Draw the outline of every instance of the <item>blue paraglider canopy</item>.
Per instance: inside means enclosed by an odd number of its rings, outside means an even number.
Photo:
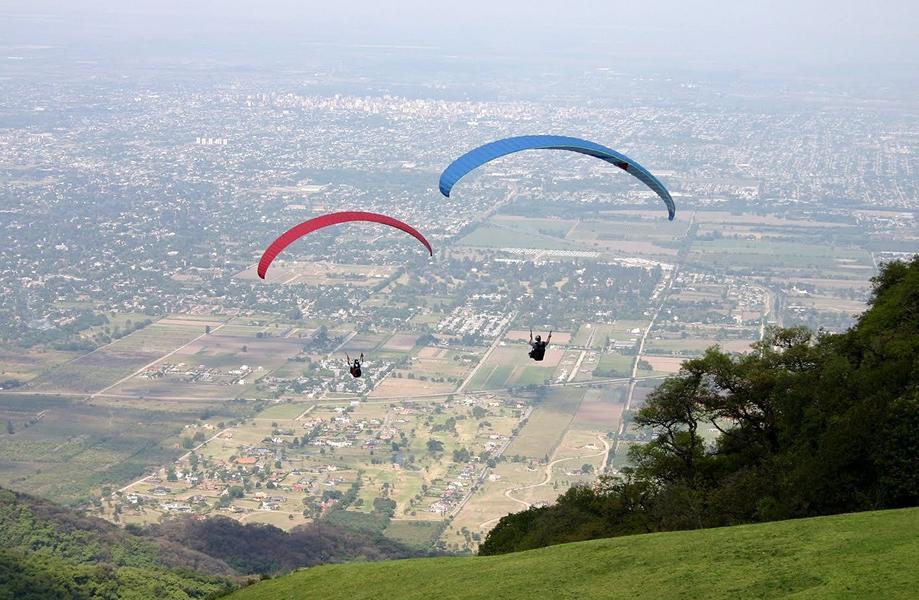
[[[542,135],[532,135],[506,138],[483,145],[470,151],[453,161],[442,173],[439,184],[442,195],[449,197],[451,189],[463,176],[482,165],[502,156],[524,150],[533,149],[548,149],[572,151],[599,158],[616,166],[637,178],[661,197],[667,207],[670,221],[675,217],[675,204],[669,192],[659,180],[640,164],[623,154],[594,142],[566,136]]]

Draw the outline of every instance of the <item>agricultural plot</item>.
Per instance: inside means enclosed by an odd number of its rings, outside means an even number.
[[[364,334],[358,334],[353,337],[339,350],[339,354],[347,353],[353,357],[363,352],[366,354],[376,350],[379,347],[387,340],[387,336],[384,334],[362,333]]]
[[[425,549],[430,548],[441,532],[442,526],[440,522],[434,521],[422,521],[414,520],[392,519],[383,533],[386,537],[400,542],[417,549]]]
[[[542,383],[548,379],[553,379],[563,356],[564,352],[561,348],[551,346],[547,349],[544,360],[540,362],[533,361],[528,356],[528,348],[524,343],[497,347],[479,368],[467,387],[470,390],[489,390],[502,389],[512,386],[521,386],[530,383]]]
[[[358,265],[336,264],[322,261],[312,262],[287,261],[279,257],[271,266],[266,275],[265,281],[272,284],[293,285],[345,285],[357,287],[366,287],[378,285],[393,275],[398,267],[383,265]],[[235,276],[245,280],[258,280],[257,265],[254,264]]]
[[[446,395],[455,389],[455,384],[448,382],[436,382],[428,380],[388,377],[374,387],[373,391],[367,397],[371,399],[388,398],[409,398],[421,396]]]
[[[604,442],[593,432],[567,431],[547,466],[540,466],[537,470],[542,476],[538,485],[522,486],[512,493],[513,497],[530,504],[553,502],[555,498],[573,485],[584,484],[594,480],[604,460],[606,449]]]
[[[265,336],[261,337],[227,334],[223,328],[211,334],[202,336],[160,362],[156,363],[130,379],[107,391],[106,395],[151,398],[167,397],[212,400],[230,399],[242,395],[259,379],[278,367],[286,364],[287,359],[296,355],[302,350],[302,342],[289,338]]]
[[[648,222],[627,220],[618,221],[602,220],[586,220],[579,223],[567,233],[566,239],[607,254],[656,260],[672,261],[677,252],[672,243],[675,234],[673,224],[668,222],[661,222],[659,218]]]
[[[573,421],[573,427],[590,431],[617,431],[622,415],[628,384],[613,386],[606,386],[596,389],[588,389],[585,393],[583,399],[578,408]]]
[[[420,347],[407,366],[395,368],[370,394],[369,398],[390,397],[438,394],[448,394],[456,389],[471,369],[481,350],[472,353],[468,351],[434,347]]]
[[[576,346],[586,346],[594,333],[594,328],[593,324],[588,323],[580,326],[570,340],[569,343]]]
[[[121,351],[110,348],[104,348],[74,360],[50,371],[35,380],[30,387],[39,392],[82,393],[93,393],[99,391],[156,359],[160,355],[148,353]]]
[[[578,249],[595,251],[608,254],[656,259],[672,259],[677,250],[666,245],[657,245],[655,240],[667,245],[674,237],[673,224],[660,222],[659,214],[646,220],[629,219],[577,220],[536,218],[502,215],[496,215],[489,220],[487,225],[491,230],[483,230],[468,245],[553,249]],[[557,247],[561,240],[568,243],[568,248]],[[514,243],[497,243],[496,238],[501,240]]]
[[[533,218],[514,215],[503,215],[499,214],[492,217],[491,222],[506,228],[530,234],[564,238],[575,227],[579,224],[579,221],[562,219],[546,218]]]
[[[499,463],[490,473],[485,482],[456,516],[445,531],[442,538],[447,544],[454,544],[456,549],[462,549],[464,539],[460,536],[463,528],[477,533],[482,537],[496,524],[499,518],[507,514],[520,511],[526,508],[524,503],[507,494],[513,490],[522,486],[538,484],[544,478],[544,469],[532,461]],[[551,499],[558,495],[551,488],[547,488]]]
[[[656,355],[686,357],[700,356],[708,348],[716,345],[729,352],[746,352],[750,350],[750,346],[755,340],[755,330],[750,330],[747,339],[718,339],[713,336],[683,337],[668,338],[658,335],[649,338],[646,343],[645,352],[651,355]]]
[[[817,311],[836,312],[854,316],[864,311],[868,307],[865,302],[825,296],[808,294],[810,295],[793,298],[788,298],[786,305],[786,310],[793,310],[796,308],[802,308]]]
[[[643,354],[641,359],[651,365],[654,373],[659,374],[670,374],[677,373],[680,369],[684,359],[680,357],[666,356],[659,356]]]
[[[870,254],[863,249],[814,243],[804,243],[781,240],[753,240],[722,239],[713,241],[694,241],[688,259],[689,263],[704,268],[719,268],[740,273],[791,272],[800,274],[809,273],[824,273],[831,274],[848,273],[860,279],[867,279],[874,269]]]
[[[49,349],[9,350],[0,348],[0,381],[14,379],[22,383],[29,382],[45,372],[80,356],[78,352],[68,352]]]
[[[605,378],[611,378],[630,377],[635,358],[630,355],[625,355],[615,352],[600,353],[598,362],[593,372],[594,376]]]
[[[176,350],[203,334],[203,328],[184,326],[154,324],[51,370],[34,380],[33,385],[36,391],[49,392],[93,393],[101,390],[155,360],[164,354]]]
[[[564,388],[562,389],[551,389],[546,392],[545,398],[538,403],[524,427],[508,448],[506,454],[511,456],[518,455],[539,460],[551,455],[570,425],[586,392],[585,388]]]
[[[529,232],[525,230],[488,222],[478,227],[459,241],[459,245],[464,246],[495,248],[523,248],[549,250],[578,250],[582,249],[579,245],[548,235]]]
[[[8,413],[17,428],[15,434],[0,436],[0,485],[27,490],[31,493],[67,503],[85,499],[105,486],[115,487],[125,481],[139,476],[154,463],[172,460],[180,454],[176,437],[189,415],[168,411],[122,408],[116,411],[106,407],[83,403],[65,403],[59,398],[36,397],[31,400],[34,421],[26,427],[23,419],[28,412],[18,409],[19,419]],[[10,406],[4,397],[0,405]]]
[[[415,346],[419,336],[410,334],[395,334],[387,340],[381,345],[380,349],[384,351],[391,352],[406,353],[411,351]]]
[[[286,402],[274,403],[259,413],[258,418],[263,419],[293,419],[300,415],[313,406],[313,403]]]

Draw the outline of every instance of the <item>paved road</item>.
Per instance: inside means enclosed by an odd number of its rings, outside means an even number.
[[[591,346],[596,331],[593,327],[585,345],[585,349],[581,350],[578,358],[567,380],[568,382],[572,382],[577,374],[584,359]]]

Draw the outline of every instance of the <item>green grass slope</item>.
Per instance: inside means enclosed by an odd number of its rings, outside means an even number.
[[[568,544],[497,556],[416,559],[390,562],[325,566],[299,571],[283,577],[255,584],[231,594],[231,600],[338,599],[400,598],[411,599],[648,598],[884,598],[916,598],[919,590],[919,508],[842,515],[713,529],[629,536]]]

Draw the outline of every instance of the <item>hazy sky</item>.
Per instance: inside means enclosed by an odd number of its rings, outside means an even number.
[[[643,58],[667,64],[681,63],[775,67],[905,66],[919,63],[919,3],[915,0],[774,0],[643,0],[639,2],[568,0],[465,0],[454,2],[403,0],[384,2],[338,0],[321,2],[284,0],[253,1],[135,0],[113,2],[94,0],[29,0],[20,2],[0,1],[0,43],[129,44],[137,40],[167,48],[176,41],[218,51],[220,39],[253,45],[328,42],[435,46],[444,51],[550,55],[556,52],[581,59],[599,55],[604,60]]]

